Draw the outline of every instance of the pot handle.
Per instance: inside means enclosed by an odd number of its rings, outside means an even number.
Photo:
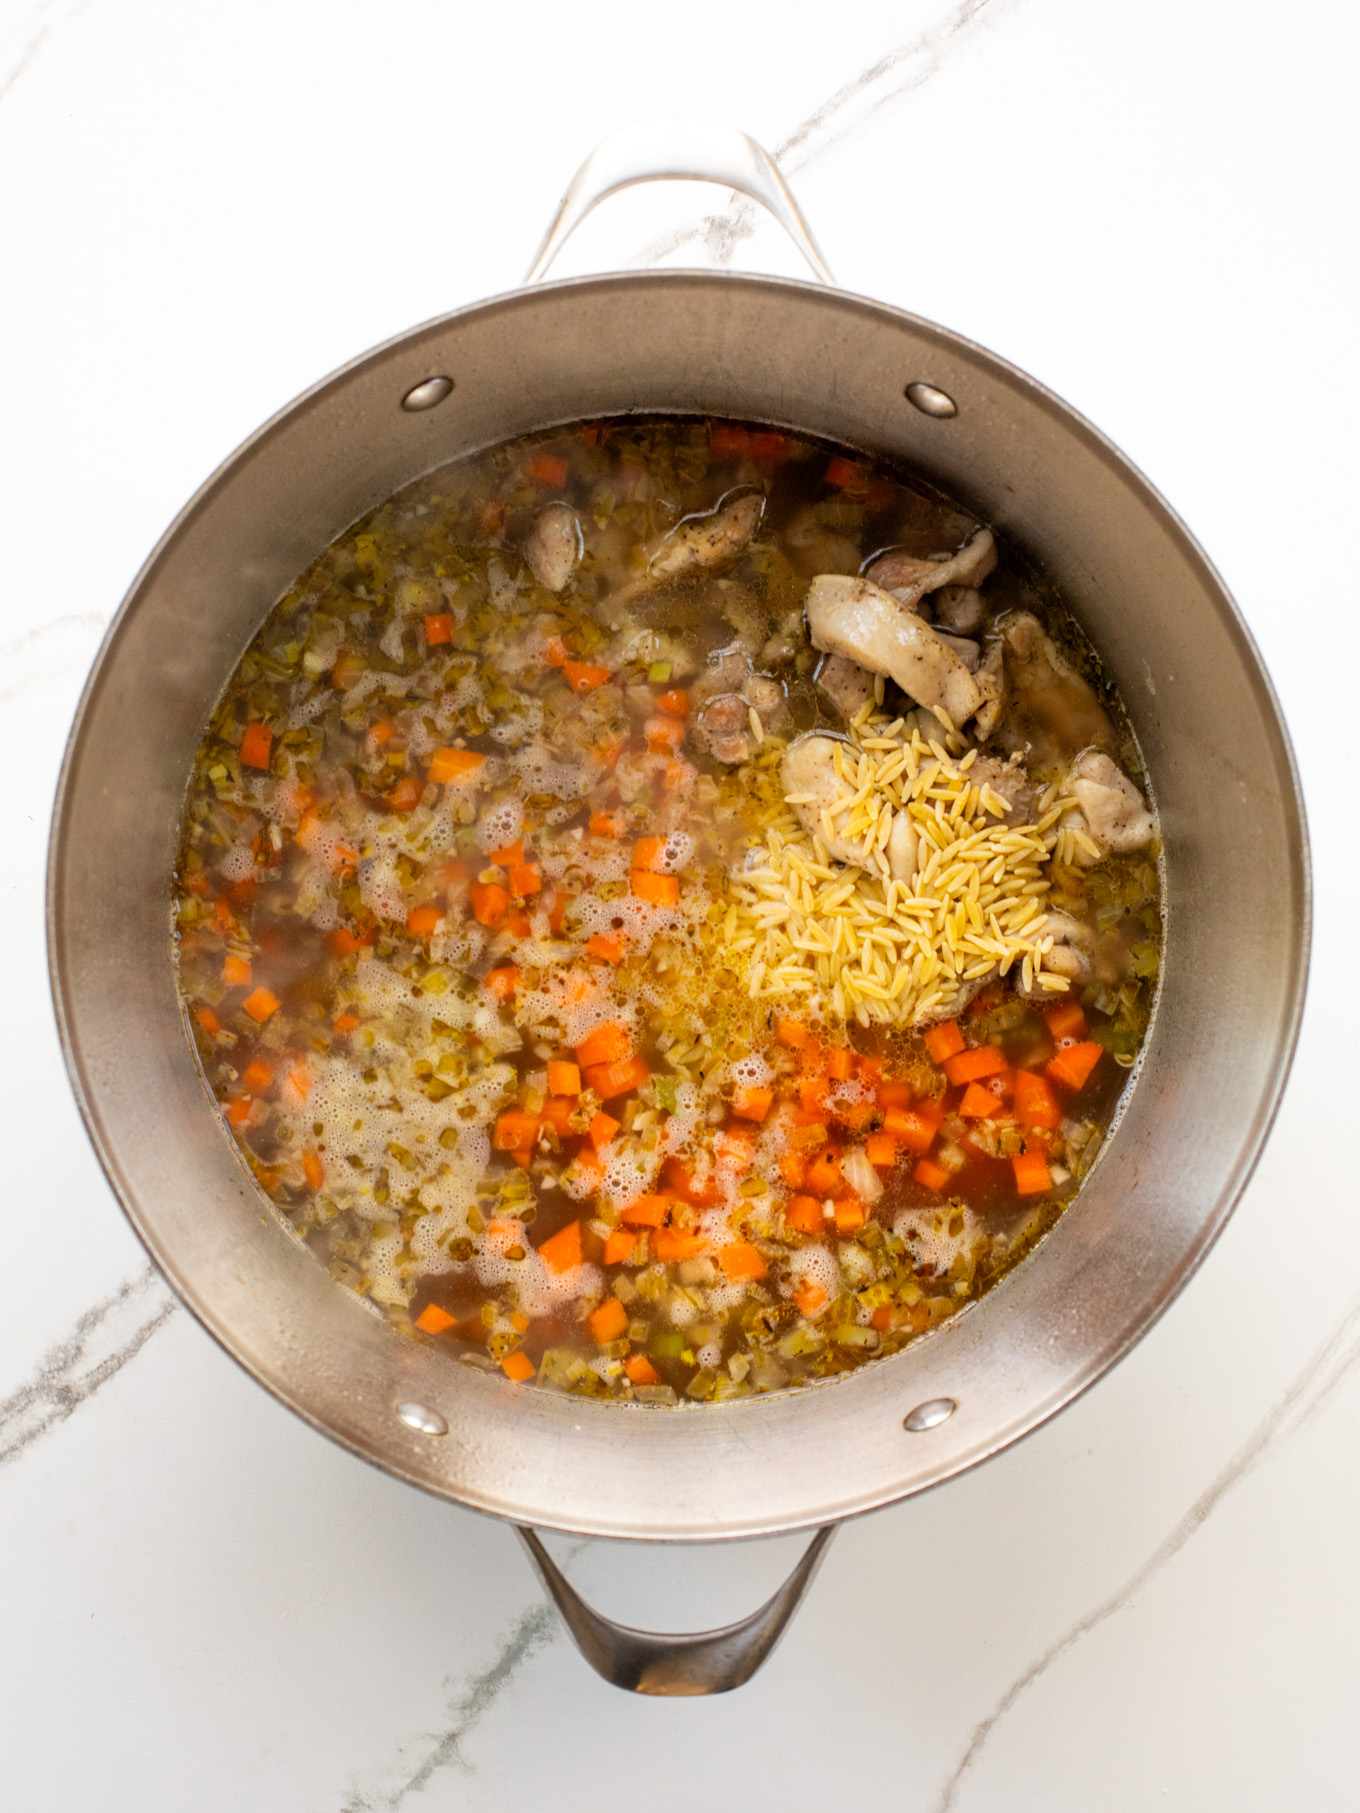
[[[654,1696],[694,1696],[727,1692],[748,1681],[772,1652],[813,1580],[836,1526],[820,1527],[790,1576],[767,1602],[749,1617],[721,1628],[693,1633],[653,1633],[618,1624],[590,1608],[561,1573],[534,1530],[515,1526],[581,1654],[607,1682],[629,1691]]]
[[[657,180],[693,180],[713,182],[741,192],[765,207],[783,226],[821,282],[833,286],[835,280],[794,197],[770,155],[752,138],[735,128],[708,121],[659,119],[624,127],[601,142],[584,161],[570,183],[527,274],[526,284],[541,279],[572,232],[601,201],[630,185]]]

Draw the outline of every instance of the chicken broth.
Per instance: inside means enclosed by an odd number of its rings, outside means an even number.
[[[1071,1200],[1108,1131],[1149,1021],[1160,953],[1158,838],[1134,741],[1113,689],[1061,600],[969,513],[902,469],[753,424],[625,418],[534,436],[450,465],[403,491],[333,543],[274,608],[235,671],[199,748],[186,802],[174,895],[179,983],[203,1071],[245,1160],[282,1215],[336,1278],[413,1336],[512,1380],[614,1399],[708,1402],[805,1383],[893,1353],[972,1303],[1025,1255]]]

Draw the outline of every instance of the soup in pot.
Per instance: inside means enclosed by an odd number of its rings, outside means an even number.
[[[1157,826],[1137,748],[1117,695],[1062,599],[984,524],[910,472],[808,439],[736,422],[623,418],[537,435],[447,466],[403,491],[335,541],[274,608],[237,667],[202,739],[186,799],[174,896],[179,984],[201,1065],[233,1140],[281,1216],[337,1279],[411,1335],[510,1380],[609,1399],[707,1403],[804,1384],[890,1355],[968,1307],[1026,1255],[1072,1200],[1111,1126],[1151,1017],[1161,940]]]

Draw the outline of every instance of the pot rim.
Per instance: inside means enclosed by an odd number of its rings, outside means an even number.
[[[106,1177],[156,1267],[215,1341],[276,1398],[325,1435],[374,1465],[436,1495],[512,1521],[523,1515],[494,1496],[455,1492],[393,1456],[379,1457],[360,1440],[331,1424],[281,1379],[263,1374],[234,1346],[232,1332],[172,1258],[159,1251],[106,1127],[89,1078],[63,971],[60,899],[67,862],[71,796],[91,721],[108,678],[109,659],[151,581],[216,500],[227,481],[283,431],[362,372],[404,351],[417,351],[458,323],[543,302],[547,296],[657,290],[682,284],[797,293],[898,324],[1010,383],[1072,433],[1096,459],[1132,484],[1191,566],[1198,569],[1273,735],[1272,756],[1297,829],[1288,854],[1298,898],[1284,1010],[1277,1017],[1267,1085],[1260,1091],[1255,1113],[1175,1272],[1163,1281],[1156,1302],[1113,1334],[1064,1385],[922,1483],[848,1493],[844,1503],[733,1527],[630,1531],[618,1523],[532,1513],[544,1526],[604,1537],[676,1541],[727,1540],[796,1531],[869,1511],[942,1483],[1008,1447],[1085,1393],[1152,1328],[1204,1260],[1251,1176],[1275,1120],[1296,1047],[1306,995],[1311,947],[1312,881],[1306,811],[1291,742],[1274,688],[1248,627],[1215,567],[1173,508],[1110,439],[1052,391],[1009,362],[967,338],[890,304],[798,279],[670,267],[560,279],[474,301],[398,333],[339,366],[275,412],[225,458],[185,503],[144,561],[105,633],[77,706],[58,779],[49,847],[46,909],[50,980],[62,1053],[84,1124]],[[576,1414],[616,1417],[659,1414],[629,1406],[572,1402]],[[717,1417],[763,1407],[745,1400],[729,1406],[681,1406],[679,1415]],[[799,1397],[846,1390],[850,1381],[836,1378]],[[924,1345],[936,1346],[952,1334],[948,1325]],[[1004,1298],[1005,1283],[990,1298]]]

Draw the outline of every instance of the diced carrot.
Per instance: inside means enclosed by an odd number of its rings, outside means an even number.
[[[752,433],[749,440],[748,449],[751,458],[762,463],[779,463],[789,458],[794,451],[795,443],[790,436],[771,430],[763,430]]]
[[[932,1026],[925,1035],[925,1042],[928,1054],[935,1064],[942,1065],[949,1059],[965,1050],[965,1041],[957,1022],[951,1021]]]
[[[790,1050],[800,1050],[807,1045],[811,1037],[810,1031],[803,1022],[791,1017],[784,1017],[776,1020],[774,1029],[776,1040]]]
[[[246,998],[242,1004],[247,1014],[260,1023],[266,1021],[281,1006],[278,997],[261,985],[256,988]]]
[[[882,1109],[910,1107],[913,1097],[913,1093],[909,1084],[901,1079],[885,1079],[878,1083],[876,1090],[876,1098]]]
[[[625,1225],[631,1228],[659,1228],[665,1225],[673,1206],[671,1198],[657,1193],[650,1193],[642,1196],[621,1211],[621,1218]]]
[[[679,878],[671,875],[660,875],[645,871],[633,870],[630,879],[631,891],[636,896],[656,906],[672,906],[678,903],[681,891]]]
[[[428,904],[414,908],[408,913],[406,923],[407,930],[415,937],[427,938],[434,933],[442,916],[438,907]]]
[[[572,660],[563,663],[562,671],[573,691],[580,696],[597,689],[607,683],[612,677],[611,670],[603,666]]]
[[[532,929],[531,921],[527,915],[521,911],[516,911],[508,914],[504,924],[507,931],[516,939],[522,939],[528,937]]]
[[[571,1223],[541,1243],[538,1249],[540,1256],[553,1271],[563,1273],[583,1263],[582,1223],[578,1220]]]
[[[628,1058],[633,1052],[632,1035],[622,1021],[609,1021],[593,1029],[575,1048],[576,1060],[583,1067],[612,1063]]]
[[[1083,1088],[1102,1055],[1102,1046],[1092,1041],[1086,1041],[1062,1048],[1046,1067],[1047,1076],[1067,1089],[1078,1091]]]
[[[518,898],[525,899],[539,892],[542,886],[541,871],[536,863],[522,863],[511,868],[508,875],[508,880],[511,893]]]
[[[390,721],[380,720],[370,726],[366,734],[369,741],[375,749],[383,747],[392,737],[395,727]]]
[[[771,1088],[756,1086],[742,1086],[734,1092],[732,1104],[733,1114],[756,1123],[764,1121],[773,1103],[774,1093]]]
[[[488,853],[486,860],[491,864],[508,868],[523,862],[524,858],[523,839],[519,838],[510,844]]]
[[[603,1254],[603,1262],[607,1265],[619,1265],[628,1263],[637,1244],[637,1235],[626,1230],[615,1229],[610,1232],[606,1239]]]
[[[1053,1129],[1060,1125],[1061,1113],[1051,1087],[1046,1078],[1036,1073],[1022,1069],[1016,1072],[1014,1086],[1014,1106],[1017,1119],[1024,1128]]]
[[[753,1126],[742,1124],[729,1124],[722,1131],[715,1145],[715,1157],[727,1168],[741,1174],[749,1171],[753,1162],[755,1141],[758,1137]]]
[[[577,1150],[570,1167],[577,1181],[589,1190],[597,1192],[603,1187],[605,1174],[604,1167],[597,1153],[593,1148],[582,1145]]]
[[[682,793],[692,785],[697,775],[697,770],[693,764],[681,757],[673,757],[666,762],[663,772],[662,780],[663,789],[669,793]]]
[[[552,668],[561,668],[571,657],[571,652],[566,642],[560,637],[552,637],[544,644],[543,658],[546,665]]]
[[[843,1237],[851,1235],[866,1223],[867,1215],[862,1203],[853,1198],[845,1198],[835,1202],[834,1217],[837,1232]]]
[[[325,1171],[323,1162],[316,1152],[309,1150],[303,1153],[302,1163],[305,1180],[308,1188],[313,1191],[319,1190],[324,1182]]]
[[[476,517],[479,528],[487,535],[496,533],[503,524],[507,514],[506,505],[499,500],[489,499],[482,502],[477,506]]]
[[[635,844],[632,859],[632,868],[636,871],[657,871],[664,856],[668,839],[654,836],[639,838]]]
[[[933,1160],[922,1158],[914,1168],[913,1175],[916,1181],[926,1188],[937,1192],[945,1188],[949,1180],[950,1173]]]
[[[546,912],[550,932],[557,935],[562,931],[565,919],[566,910],[576,896],[563,889],[555,888],[543,896],[540,906]]]
[[[735,425],[718,423],[711,425],[709,432],[709,451],[711,459],[719,459],[744,456],[749,450],[751,438],[749,430]]]
[[[620,1123],[599,1109],[593,1116],[588,1129],[588,1136],[597,1152],[610,1142],[619,1129]]]
[[[239,752],[242,764],[264,770],[269,768],[273,734],[267,724],[253,723],[246,726]]]
[[[215,1036],[221,1032],[221,1022],[211,1008],[201,1007],[195,1014],[196,1021],[209,1036]]]
[[[406,776],[384,797],[387,804],[397,811],[406,812],[413,810],[419,802],[421,791],[420,783],[413,776]]]
[[[594,1340],[602,1346],[614,1341],[626,1330],[629,1318],[626,1308],[617,1297],[608,1297],[586,1319]]]
[[[224,959],[221,974],[221,980],[224,986],[229,987],[248,986],[252,980],[252,965],[250,959],[228,953]]]
[[[524,474],[533,481],[550,488],[560,489],[565,485],[568,474],[568,463],[564,457],[541,453],[529,457],[523,468]]]
[[[884,1059],[871,1057],[859,1054],[856,1063],[856,1074],[859,1079],[868,1083],[877,1088],[883,1079],[885,1064]]]
[[[656,715],[647,718],[643,725],[643,734],[648,749],[654,754],[674,754],[682,747],[685,736],[684,722],[674,716]]]
[[[228,1123],[234,1126],[243,1125],[248,1118],[254,1103],[250,1096],[240,1096],[228,1100],[222,1108]]]
[[[494,927],[503,919],[508,908],[510,899],[508,891],[496,883],[478,883],[471,884],[469,895],[474,915],[478,922],[489,927]]]
[[[646,1386],[658,1383],[660,1376],[646,1355],[636,1351],[624,1360],[624,1371],[634,1386]]]
[[[778,1167],[783,1181],[793,1189],[801,1189],[806,1179],[807,1161],[802,1154],[795,1152],[786,1152],[779,1158]]]
[[[242,1082],[251,1093],[259,1094],[269,1087],[273,1079],[273,1068],[268,1062],[256,1056],[246,1067],[242,1074]]]
[[[581,1090],[581,1073],[578,1064],[560,1060],[550,1060],[547,1065],[547,1083],[550,1094],[557,1096],[578,1096]]]
[[[431,647],[450,643],[453,637],[454,619],[450,613],[426,614],[424,620],[425,632],[427,645]]]
[[[587,953],[612,964],[617,964],[622,961],[625,951],[624,940],[618,935],[596,933],[587,940],[585,948]]]
[[[356,1015],[349,1013],[342,1013],[336,1017],[333,1023],[333,1031],[338,1035],[345,1035],[358,1029],[360,1022]]]
[[[892,1305],[881,1305],[872,1312],[870,1319],[870,1325],[880,1333],[884,1333],[891,1329],[894,1323],[896,1313]]]
[[[519,1333],[527,1332],[530,1325],[531,1319],[527,1314],[518,1311],[511,1314],[509,1318],[512,1326]]]
[[[442,1333],[455,1325],[457,1319],[439,1306],[431,1302],[415,1320],[415,1326],[423,1332],[433,1335]]]
[[[967,1087],[957,1110],[963,1118],[977,1119],[986,1118],[995,1112],[1001,1104],[997,1095],[983,1083],[970,1083]]]
[[[913,1108],[888,1110],[884,1117],[883,1132],[895,1142],[917,1156],[923,1156],[933,1142],[942,1116],[937,1104],[921,1104]]]
[[[479,753],[458,747],[440,747],[433,752],[428,771],[428,779],[435,784],[446,784],[452,781],[466,779],[480,770],[487,758]]]
[[[854,1053],[847,1047],[837,1047],[830,1050],[827,1055],[826,1075],[834,1081],[846,1081],[851,1078],[854,1066]]]
[[[603,1102],[637,1089],[651,1074],[648,1064],[640,1057],[634,1056],[614,1063],[589,1067],[584,1073],[587,1085],[595,1091]]]
[[[376,929],[371,929],[363,935],[356,934],[350,927],[342,926],[331,932],[329,941],[333,951],[340,957],[352,955],[372,943],[376,935]]]
[[[734,1243],[719,1249],[717,1256],[720,1267],[728,1279],[754,1282],[766,1276],[769,1268],[757,1247],[744,1243]]]
[[[842,1181],[839,1155],[834,1147],[828,1146],[822,1150],[808,1167],[806,1179],[809,1190],[820,1197],[833,1195],[840,1189]]]
[[[997,1046],[985,1045],[956,1054],[945,1061],[944,1068],[949,1081],[954,1086],[965,1085],[1005,1071],[1008,1067],[1004,1054]]]
[[[673,1228],[661,1228],[654,1233],[653,1242],[657,1259],[663,1263],[676,1263],[699,1256],[707,1244],[703,1237]]]
[[[1054,1040],[1081,1039],[1087,1030],[1086,1018],[1080,1003],[1073,1000],[1067,1000],[1049,1010],[1044,1017],[1049,1031]]]
[[[805,1193],[793,1196],[784,1209],[785,1222],[796,1231],[808,1235],[816,1235],[824,1231],[825,1221],[824,1208],[821,1200]]]
[[[861,467],[842,456],[836,455],[829,462],[825,474],[826,482],[834,487],[846,489],[863,489],[867,483],[867,476]]]
[[[482,985],[493,998],[502,1002],[508,1002],[514,998],[520,978],[520,970],[514,964],[493,969],[484,976]]]
[[[621,836],[625,822],[623,814],[598,811],[591,811],[588,827],[591,835],[615,839]]]
[[[1024,1196],[1041,1194],[1049,1190],[1053,1184],[1045,1155],[1038,1151],[1014,1155],[1012,1160],[1017,1194]]]
[[[819,1312],[827,1303],[827,1293],[823,1287],[809,1280],[804,1280],[794,1292],[793,1299],[802,1315],[810,1318]]]
[[[891,1168],[896,1162],[896,1144],[890,1135],[882,1133],[874,1133],[867,1136],[864,1143],[864,1149],[871,1163],[878,1168]]]
[[[540,1124],[540,1116],[518,1109],[510,1109],[502,1113],[496,1121],[493,1136],[494,1150],[511,1152],[533,1144],[537,1140]]]
[[[503,1371],[512,1382],[526,1383],[535,1376],[537,1370],[532,1360],[521,1350],[516,1350],[502,1358],[500,1363]]]
[[[690,701],[688,691],[684,689],[672,689],[658,695],[655,702],[658,711],[665,715],[682,718],[688,714],[690,707]]]
[[[554,1129],[560,1137],[566,1137],[570,1130],[570,1120],[576,1109],[575,1098],[559,1095],[551,1095],[546,1099],[542,1112],[543,1121]]]
[[[678,1157],[670,1157],[665,1161],[664,1172],[668,1184],[684,1202],[697,1207],[711,1207],[721,1202],[725,1196],[723,1190],[712,1173],[704,1184],[698,1184],[695,1180],[693,1167]]]
[[[804,1112],[819,1118],[825,1115],[829,1099],[829,1084],[823,1076],[802,1077],[798,1084],[798,1090],[800,1105]]]

